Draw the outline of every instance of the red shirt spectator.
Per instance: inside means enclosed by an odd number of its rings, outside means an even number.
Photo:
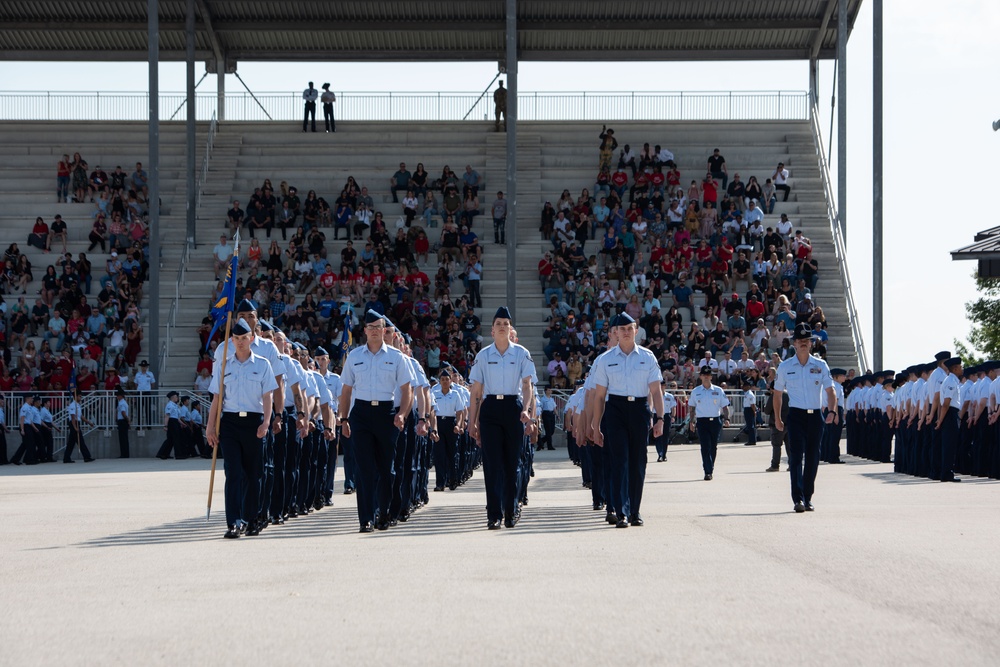
[[[82,392],[89,392],[95,389],[98,383],[97,377],[89,369],[85,368],[83,372],[77,377],[77,387]]]
[[[694,255],[694,251],[689,244],[685,243],[680,248],[677,252],[677,257],[687,260],[689,263]]]
[[[38,218],[32,229],[32,233],[39,235],[43,235],[48,234],[49,230],[48,226],[44,222],[41,218]]]
[[[548,279],[552,275],[554,267],[548,255],[539,261],[538,266],[538,272],[540,277]]]
[[[429,285],[429,279],[426,273],[421,271],[417,271],[406,276],[406,282],[408,286],[415,287],[421,287]]]
[[[756,299],[756,296],[752,296],[747,304],[746,309],[747,320],[749,321],[763,318],[766,311],[765,305]]]
[[[96,360],[99,359],[103,351],[101,347],[92,339],[90,343],[86,348],[90,352],[91,358]]]
[[[709,262],[712,258],[713,254],[712,248],[706,244],[703,246],[699,246],[695,252],[696,257],[698,262],[703,263]]]
[[[732,260],[734,252],[734,248],[729,243],[728,239],[723,239],[722,243],[718,249],[717,254],[720,260],[727,262]]]
[[[419,235],[414,242],[414,249],[416,254],[420,255],[429,253],[430,247],[428,238],[424,235]]]
[[[121,384],[120,378],[113,368],[109,368],[104,381],[104,389],[107,391],[115,391]]]
[[[332,289],[338,280],[338,276],[335,274],[331,265],[327,264],[326,270],[320,277],[319,281],[321,286],[326,289]]]
[[[673,191],[680,186],[681,178],[681,172],[675,168],[668,171],[666,175],[666,181],[671,191]]]
[[[376,272],[369,275],[366,280],[372,287],[377,288],[386,280],[385,274],[381,272]]]
[[[611,181],[613,185],[617,188],[622,188],[628,185],[628,174],[624,171],[616,171],[611,177]]]
[[[718,183],[713,179],[709,178],[703,182],[702,186],[703,198],[703,202],[712,202],[713,204],[717,203],[717,197]]]
[[[15,379],[7,373],[5,372],[4,376],[0,378],[0,391],[7,392],[11,392],[14,386]]]
[[[656,246],[651,249],[649,260],[650,264],[655,264],[659,262],[661,258],[666,255],[666,249],[661,246]]]
[[[649,180],[654,188],[661,188],[666,181],[666,176],[661,172],[656,171],[649,175]]]

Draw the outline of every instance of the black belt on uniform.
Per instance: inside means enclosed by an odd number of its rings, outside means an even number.
[[[622,402],[633,403],[641,405],[645,405],[647,402],[647,396],[640,397],[617,395],[610,395],[609,393],[608,398],[609,402]]]
[[[242,411],[238,412],[224,412],[223,416],[231,418],[255,418],[260,419],[263,417],[263,413],[253,412],[249,412]]]
[[[394,407],[394,401],[390,399],[391,400],[376,401],[378,400],[361,400],[359,399],[355,401],[355,405],[359,404],[368,406],[377,407]]]
[[[447,419],[450,420],[454,420],[457,418],[454,416],[447,416],[439,415],[438,418],[439,420],[443,420]]]
[[[502,400],[516,400],[520,398],[518,395],[507,395],[493,394],[485,395],[485,399]]]
[[[790,407],[788,411],[795,411],[811,415],[812,414],[817,413],[821,410],[819,408],[815,409],[806,409]]]
[[[721,419],[720,415],[715,417],[699,417],[698,416],[697,421],[715,421]]]

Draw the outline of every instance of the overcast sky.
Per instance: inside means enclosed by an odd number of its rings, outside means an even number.
[[[963,303],[976,297],[972,262],[951,262],[949,251],[972,242],[974,232],[1000,224],[993,213],[1000,134],[992,132],[991,121],[1000,117],[1000,97],[996,69],[1000,2],[954,0],[945,6],[925,0],[885,3],[884,68],[884,112],[885,366],[896,369],[928,358],[968,332]],[[650,63],[638,69],[633,63],[521,63],[520,91],[585,91],[807,90],[807,64],[803,63]],[[871,187],[872,3],[864,3],[848,48],[848,246],[855,295],[872,360],[871,313]],[[239,63],[239,74],[255,92],[298,90],[309,80],[332,82],[335,90],[366,91],[481,91],[496,73],[496,63],[484,63]],[[146,90],[146,64],[23,63],[4,68],[0,88],[7,90]],[[829,128],[833,60],[820,64],[820,102],[824,132]],[[161,91],[182,91],[185,85],[183,63],[161,65]],[[216,78],[210,74],[198,91],[214,91]],[[228,90],[243,89],[232,75],[227,80]]]

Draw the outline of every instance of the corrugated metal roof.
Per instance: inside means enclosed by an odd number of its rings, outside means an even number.
[[[519,46],[523,60],[562,60],[584,57],[594,60],[646,58],[650,60],[745,59],[806,59],[819,34],[821,57],[831,57],[836,45],[836,14],[823,26],[822,19],[834,0],[628,0],[593,2],[578,0],[522,0],[518,5]],[[210,35],[200,10],[197,22],[197,58],[206,59],[214,53],[213,42],[230,60],[329,59],[467,59],[492,60],[505,56],[504,0],[427,0],[417,3],[382,0],[202,0],[214,32]],[[111,0],[95,3],[37,0],[0,2],[0,59],[146,59],[146,2]],[[184,0],[160,0],[160,50],[163,61],[185,58]],[[863,0],[848,0],[851,25]]]

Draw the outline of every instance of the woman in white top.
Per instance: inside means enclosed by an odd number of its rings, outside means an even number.
[[[408,190],[405,197],[402,201],[403,211],[405,218],[405,223],[406,227],[410,227],[413,219],[416,215],[419,203],[412,190]]]

